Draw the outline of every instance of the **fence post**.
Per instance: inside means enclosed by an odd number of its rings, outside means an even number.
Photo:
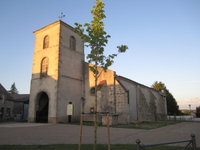
[[[138,139],[136,140],[137,146],[137,150],[140,150],[140,145],[141,141]]]
[[[191,137],[192,142],[192,146],[193,150],[196,150],[196,141],[195,136],[196,135],[192,134],[191,135],[192,139]]]
[[[176,122],[176,112],[174,115],[174,119]]]
[[[165,119],[165,124],[167,127],[167,114],[164,115]]]

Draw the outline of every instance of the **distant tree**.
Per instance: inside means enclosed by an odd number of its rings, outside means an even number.
[[[151,87],[159,91],[160,90],[164,88],[166,88],[165,84],[161,82],[155,81],[152,85]]]
[[[190,113],[190,110],[182,110],[181,113],[183,115],[190,115],[191,111]]]
[[[95,127],[94,136],[94,140],[93,149],[95,150],[96,149],[97,137],[97,91],[97,81],[102,72],[107,70],[114,62],[113,59],[120,53],[126,52],[125,51],[129,48],[125,45],[117,46],[118,52],[117,54],[113,54],[106,56],[104,54],[104,49],[110,37],[104,30],[104,23],[102,20],[106,17],[104,13],[104,3],[100,0],[96,0],[95,4],[92,9],[91,12],[93,16],[93,20],[89,23],[84,23],[84,27],[79,23],[75,23],[77,32],[82,38],[84,42],[86,47],[90,47],[91,49],[90,53],[87,56],[88,62],[95,64],[89,66],[90,71],[92,71],[95,79],[95,105],[94,109],[95,113],[94,125]]]
[[[198,107],[196,107],[196,117],[200,117],[200,106]]]
[[[165,93],[167,102],[167,109],[168,115],[179,115],[181,114],[181,110],[180,112],[179,107],[176,101],[176,100],[166,87],[164,83],[156,81],[156,83],[155,81],[151,87],[159,91],[160,91],[164,88],[165,89]]]
[[[15,85],[15,81],[11,86],[10,90],[8,92],[12,94],[18,94],[19,93]]]
[[[175,98],[173,96],[169,91],[169,90],[166,89],[166,94],[167,106],[167,110],[169,115],[181,115],[181,110],[180,112],[179,107],[177,103]]]

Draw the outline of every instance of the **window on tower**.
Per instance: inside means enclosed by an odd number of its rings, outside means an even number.
[[[74,37],[72,35],[70,38],[70,49],[72,50],[76,50],[76,41]]]
[[[50,47],[49,46],[49,36],[47,34],[44,38],[43,43],[43,49]]]
[[[95,87],[92,87],[90,90],[90,95],[95,95],[96,91],[95,92]]]
[[[47,57],[46,57],[42,59],[41,64],[41,71],[40,76],[41,78],[46,77],[47,77],[48,69],[48,67],[49,61]]]

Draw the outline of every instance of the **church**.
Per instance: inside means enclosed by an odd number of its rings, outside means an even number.
[[[72,121],[80,121],[81,111],[84,111],[83,120],[86,121],[94,121],[95,93],[95,82],[93,74],[89,69],[89,63],[85,62],[84,43],[81,38],[76,32],[74,28],[60,20],[33,32],[35,35],[35,42],[32,67],[32,74],[30,95],[28,119],[28,122],[40,122],[55,123]],[[101,123],[105,111],[109,111],[110,115],[117,117],[117,122],[120,124],[128,124],[134,121],[147,121],[164,120],[167,114],[166,98],[162,91],[158,91],[127,78],[119,75],[115,71],[107,69],[107,72],[102,72],[101,76],[98,79],[97,104],[98,119]],[[72,111],[70,115],[68,113],[70,104]]]

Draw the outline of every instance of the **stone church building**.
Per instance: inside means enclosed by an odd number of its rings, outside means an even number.
[[[70,117],[72,121],[79,121],[82,109],[84,112],[84,121],[92,121],[94,118],[95,92],[94,85],[94,78],[92,72],[88,69],[89,64],[83,59],[85,58],[84,51],[84,44],[82,40],[72,27],[60,20],[33,32],[35,35],[35,45],[33,58],[31,86],[28,122],[46,122],[50,123],[67,122],[69,121],[69,116],[67,113],[69,104],[72,104],[73,113]],[[117,116],[118,123],[127,124],[135,120],[148,121],[163,120],[167,113],[165,96],[160,92],[131,80],[116,74],[116,71],[108,70],[102,73],[98,80],[98,89],[97,94],[98,98],[97,103],[97,111],[99,114],[99,119],[101,122],[101,118],[104,114],[104,112],[109,111],[111,116]]]

